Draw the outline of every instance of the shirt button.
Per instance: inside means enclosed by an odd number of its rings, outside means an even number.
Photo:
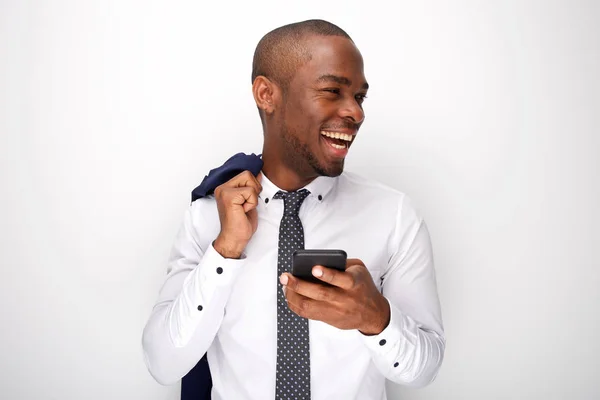
[[[323,195],[318,195],[318,200],[321,201],[323,197],[321,196]]]
[[[269,198],[266,198],[265,201],[265,203],[268,203],[269,202]]]
[[[203,308],[202,305],[198,305],[197,309],[200,311],[202,311]]]
[[[386,340],[384,339],[382,339],[379,343],[380,346],[382,346],[386,344]]]
[[[221,267],[218,267],[216,270],[216,271],[218,274],[222,274],[223,270]]]
[[[394,365],[394,367],[398,367],[399,363],[397,361]]]

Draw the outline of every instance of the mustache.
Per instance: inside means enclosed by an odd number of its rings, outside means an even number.
[[[356,123],[348,122],[343,122],[341,123],[329,125],[324,125],[321,130],[347,130],[358,131],[360,127],[360,124]]]

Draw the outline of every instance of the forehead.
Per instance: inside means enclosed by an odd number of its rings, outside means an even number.
[[[358,49],[352,41],[344,37],[336,36],[312,36],[307,38],[305,43],[306,49],[311,55],[310,60],[299,67],[295,77],[306,83],[316,82],[322,75],[334,75],[347,78],[352,81],[354,85],[362,86],[366,81],[364,74],[363,58]]]

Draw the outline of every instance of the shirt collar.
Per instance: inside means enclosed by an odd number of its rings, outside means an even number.
[[[311,191],[309,197],[312,197],[319,203],[325,200],[337,182],[337,177],[333,177],[319,176],[303,188]],[[259,196],[266,207],[272,199],[272,198],[278,191],[282,190],[269,180],[263,171],[261,183],[263,189]]]

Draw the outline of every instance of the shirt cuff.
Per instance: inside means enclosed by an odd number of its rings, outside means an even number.
[[[237,276],[240,270],[245,263],[246,257],[245,253],[242,253],[240,259],[235,259],[225,258],[215,250],[212,244],[211,244],[204,254],[200,264],[198,267],[200,274],[199,278],[203,287],[205,283],[219,287],[224,286],[228,286],[232,284]]]
[[[386,358],[386,355],[389,355],[389,362],[394,363],[394,357],[397,355],[402,336],[402,317],[400,311],[395,308],[386,297],[390,308],[390,320],[388,325],[380,334],[371,336],[363,335],[363,340],[367,347],[373,355]]]
[[[209,321],[214,320],[215,316],[222,315],[232,287],[245,261],[245,255],[240,259],[227,259],[221,256],[211,245],[205,252],[200,262],[194,271],[186,277],[182,292],[175,301],[169,317],[170,323],[170,334],[175,347],[183,347],[188,344],[197,328],[207,317]]]

